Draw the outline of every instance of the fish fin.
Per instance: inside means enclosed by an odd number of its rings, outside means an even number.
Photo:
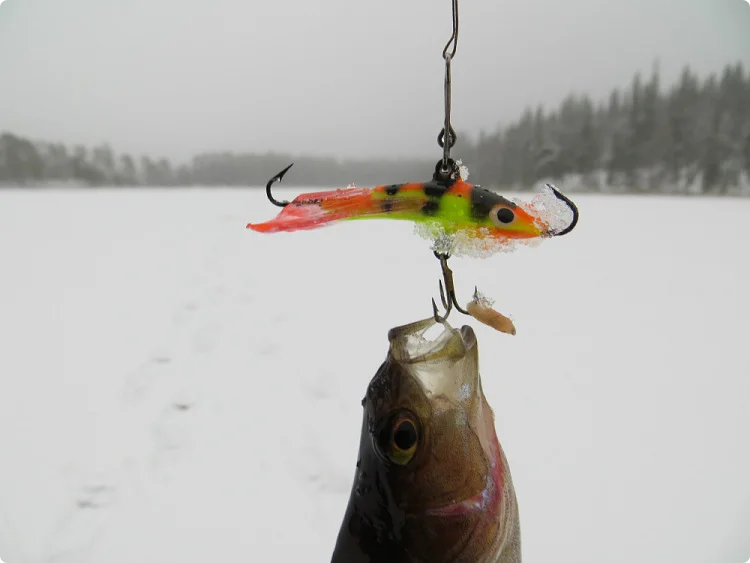
[[[368,188],[349,188],[343,189],[299,195],[273,219],[264,223],[248,224],[247,228],[260,232],[271,232],[305,230],[314,229],[335,221],[359,217],[380,215],[385,216],[396,211],[407,211],[417,209],[421,206],[421,202],[411,199],[373,197],[373,190]]]
[[[269,233],[273,232],[307,230],[317,228],[336,219],[332,214],[328,213],[319,206],[310,204],[298,206],[290,203],[276,217],[266,222],[253,224],[249,223],[246,227],[258,232],[265,232]]]

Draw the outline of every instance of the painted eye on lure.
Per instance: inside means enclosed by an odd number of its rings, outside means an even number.
[[[503,205],[499,205],[492,208],[490,212],[490,219],[494,225],[502,227],[509,224],[513,222],[516,216],[514,212],[509,208]]]
[[[381,432],[380,437],[380,447],[384,455],[392,462],[398,465],[407,465],[415,456],[419,440],[419,433],[417,424],[413,419],[411,415],[402,412],[391,416]]]

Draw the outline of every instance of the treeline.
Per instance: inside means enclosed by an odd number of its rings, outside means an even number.
[[[341,161],[323,157],[302,157],[279,153],[257,154],[211,153],[195,156],[189,164],[175,166],[167,159],[153,159],[147,156],[135,157],[128,154],[118,155],[107,144],[90,149],[80,146],[70,149],[62,144],[36,143],[9,133],[2,133],[0,137],[0,185],[15,186],[31,186],[52,183],[72,183],[97,186],[264,186],[268,179],[293,162],[299,174],[289,173],[284,180],[286,185],[323,186],[344,186],[356,181],[358,185],[372,185],[380,183],[395,183],[406,178],[422,178],[433,173],[434,163],[420,160],[376,160],[354,159]]]
[[[517,122],[490,134],[482,133],[475,143],[462,134],[454,153],[469,166],[472,182],[498,188],[519,190],[532,189],[542,181],[552,181],[568,190],[671,193],[750,194],[750,77],[741,64],[733,64],[716,74],[701,79],[686,66],[676,84],[663,92],[657,69],[645,80],[637,73],[628,88],[614,90],[606,101],[596,103],[584,95],[571,95],[556,109],[528,108]],[[62,144],[38,143],[7,133],[0,135],[0,185],[33,185],[68,182],[97,186],[259,186],[293,161],[296,169],[284,178],[287,185],[340,187],[355,182],[362,186],[430,178],[439,155],[437,148],[435,160],[390,160],[301,157],[278,153],[256,154],[213,153],[197,155],[189,163],[175,166],[169,160],[116,153],[108,146],[69,148]]]
[[[750,193],[750,73],[745,73],[742,64],[728,65],[718,76],[713,74],[702,80],[686,67],[676,85],[662,93],[658,69],[646,81],[637,73],[627,90],[614,90],[606,102],[597,104],[585,95],[571,95],[554,111],[545,112],[542,108],[528,109],[516,123],[491,135],[482,135],[467,159],[477,180],[487,184],[509,188],[528,189],[540,181],[551,180],[557,182],[574,181],[581,190],[676,193]]]
[[[146,156],[137,159],[127,154],[117,156],[108,145],[103,145],[90,150],[80,145],[72,149],[58,143],[36,143],[9,133],[3,133],[0,137],[0,182],[9,185],[35,185],[48,182],[67,182],[82,183],[93,186],[114,185],[130,186],[135,185],[180,185],[181,182],[189,180],[190,172],[187,167],[174,168],[166,158],[156,161]]]

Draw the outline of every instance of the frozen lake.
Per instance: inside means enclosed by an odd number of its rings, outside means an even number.
[[[279,210],[268,203],[262,190],[0,191],[0,555],[6,563],[273,561],[328,561],[343,516],[356,463],[364,389],[387,352],[387,329],[428,316],[441,270],[426,241],[414,235],[408,223],[376,221],[335,225],[316,231],[265,235],[245,230],[246,222],[270,219]],[[502,335],[454,312],[451,322],[473,324],[478,336],[484,390],[495,411],[498,436],[508,456],[520,504],[524,561],[567,563],[744,563],[750,556],[750,255],[750,200],[575,196],[582,218],[572,235],[484,259],[452,259],[460,302],[465,305],[475,284],[515,321],[518,336]],[[280,198],[302,192],[280,189]]]

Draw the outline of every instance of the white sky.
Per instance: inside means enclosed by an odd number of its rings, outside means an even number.
[[[91,145],[109,141],[115,150],[184,159],[202,150],[284,151],[343,156],[440,156],[435,138],[442,125],[443,64],[440,52],[450,33],[450,0],[381,0],[377,3],[351,0],[210,0],[6,0],[0,7],[0,128],[39,139]],[[515,119],[527,104],[556,104],[573,89],[603,99],[613,87],[627,85],[636,70],[648,73],[658,57],[666,84],[672,82],[686,62],[702,74],[741,60],[750,69],[750,5],[744,0],[634,0],[616,3],[597,0],[460,0],[460,40],[454,66],[454,128],[472,133],[494,130],[499,122]]]

